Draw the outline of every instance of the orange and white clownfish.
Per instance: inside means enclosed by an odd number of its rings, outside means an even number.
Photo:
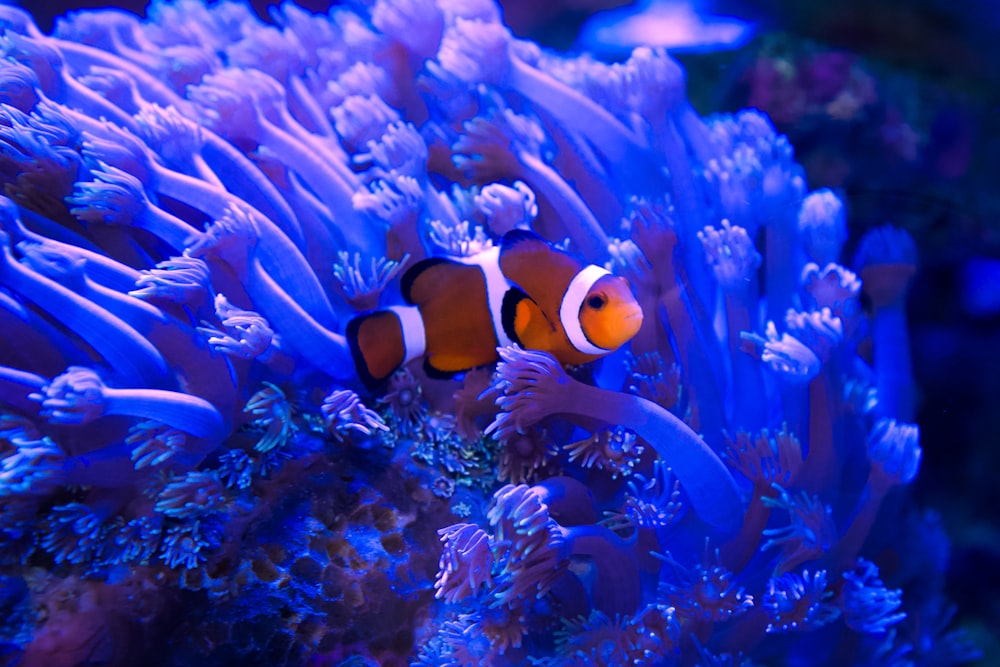
[[[536,233],[518,229],[506,233],[498,246],[468,258],[434,257],[422,260],[406,271],[400,282],[405,305],[362,314],[348,322],[347,339],[361,380],[372,389],[405,363],[423,356],[425,369],[431,376],[446,377],[498,361],[496,347],[516,343],[525,348],[549,352],[563,364],[584,364],[611,353],[632,338],[641,326],[643,314],[626,280],[594,265],[585,266],[567,253],[558,250]]]

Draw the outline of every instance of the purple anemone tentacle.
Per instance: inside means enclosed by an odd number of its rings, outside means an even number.
[[[69,73],[60,53],[49,40],[42,40],[16,35],[8,35],[3,47],[6,57],[18,62],[31,65],[33,71],[37,73],[41,89],[47,97],[56,100],[77,111],[94,118],[106,118],[132,130],[136,129],[135,123],[129,114],[92,90],[81,84]]]
[[[742,514],[742,504],[735,482],[723,463],[697,434],[681,420],[649,400],[584,384],[569,377],[551,355],[509,347],[498,349],[503,360],[498,370],[505,392],[496,402],[504,410],[488,430],[499,435],[506,431],[523,429],[547,416],[555,414],[595,419],[629,428],[656,450],[657,454],[669,463],[687,493],[693,508],[706,523],[725,532],[737,530]]]
[[[525,180],[534,185],[538,194],[544,197],[556,209],[558,217],[564,221],[578,251],[599,262],[606,257],[609,239],[594,214],[575,190],[551,167],[547,165],[538,158],[522,151],[517,155],[526,169]]]
[[[489,119],[477,117],[463,124],[465,133],[455,145],[457,165],[488,172],[495,169],[503,177],[512,177],[525,181],[554,211],[561,227],[581,253],[599,260],[607,257],[609,240],[603,228],[576,190],[541,158],[539,144],[541,129],[533,120],[519,115],[508,109],[500,109]]]
[[[730,420],[734,428],[755,431],[767,424],[767,410],[763,379],[758,362],[743,352],[742,331],[755,331],[758,299],[755,278],[761,259],[744,228],[731,225],[723,219],[721,229],[707,227],[697,235],[705,253],[707,262],[723,295],[726,323],[730,376],[728,402],[734,407]]]
[[[353,362],[344,336],[323,327],[298,303],[289,296],[260,266],[257,262],[253,262],[250,268],[248,292],[258,309],[272,322],[276,324],[283,339],[294,352],[306,360],[314,367],[338,379],[348,379],[355,373]]]
[[[207,398],[226,414],[236,405],[235,388],[231,383],[217,382],[226,372],[224,360],[210,354],[210,350],[197,336],[194,328],[141,299],[97,284],[88,279],[84,262],[66,262],[62,256],[48,251],[43,247],[22,242],[17,246],[33,269],[64,285],[71,286],[74,292],[132,327],[160,352],[191,394]]]
[[[803,466],[803,451],[798,439],[785,424],[779,432],[763,428],[757,435],[740,430],[733,439],[726,435],[727,447],[723,454],[726,463],[751,483],[750,502],[746,510],[740,532],[721,546],[720,553],[721,562],[734,571],[742,570],[753,556],[759,545],[771,513],[771,502],[779,493],[773,484],[797,485]]]
[[[328,299],[311,268],[301,252],[276,225],[241,199],[200,180],[163,167],[150,155],[148,147],[134,136],[121,130],[115,130],[101,137],[84,133],[84,155],[97,165],[104,163],[130,173],[147,184],[148,188],[189,205],[214,218],[229,218],[241,226],[251,226],[260,242],[256,244],[256,253],[262,263],[278,282],[316,318],[327,326],[335,326],[336,322]],[[118,140],[112,144],[112,135]]]
[[[678,238],[672,218],[663,206],[637,201],[631,219],[635,242],[649,262],[659,291],[658,304],[654,310],[662,328],[672,339],[671,351],[676,346],[676,361],[680,365],[684,389],[691,411],[690,424],[713,440],[719,436],[724,422],[717,377],[712,370],[707,351],[715,346],[715,336],[703,333],[706,323],[698,315],[683,276],[678,267]]]
[[[874,352],[874,366],[878,396],[878,409],[880,416],[911,422],[915,413],[916,399],[915,382],[910,351],[906,314],[906,303],[909,287],[917,267],[917,254],[914,240],[906,231],[886,225],[869,231],[862,239],[854,261],[862,281],[862,288],[871,301],[873,306],[872,337]]]
[[[48,380],[41,376],[30,372],[12,368],[0,366],[0,403],[7,405],[30,414],[35,414],[38,409],[38,404],[29,398],[29,394],[39,391],[47,384]]]
[[[199,178],[220,189],[225,189],[223,182],[205,161],[202,155],[203,138],[202,129],[196,122],[184,116],[173,107],[163,107],[142,102],[134,117],[136,127],[130,129],[161,157],[167,166],[183,173]]]
[[[22,342],[17,346],[9,345],[1,350],[3,362],[49,375],[57,373],[68,365],[74,363],[86,363],[87,355],[79,349],[72,336],[0,288],[0,331],[4,332],[6,340]]]
[[[106,415],[121,415],[156,421],[181,430],[195,437],[218,444],[226,433],[224,422],[217,409],[204,399],[180,392],[145,388],[115,388],[107,386],[94,370],[84,367],[70,367],[63,373],[47,383],[30,397],[41,406],[39,413],[53,423],[82,425]]]
[[[884,418],[877,421],[868,435],[868,453],[870,472],[860,505],[851,523],[830,554],[831,561],[838,567],[846,567],[855,560],[875,522],[884,499],[893,488],[911,483],[918,473],[922,456],[919,427],[914,424],[906,424],[892,419]]]
[[[273,89],[281,85],[259,73],[255,78],[251,73],[231,69],[213,75],[191,90],[191,95],[200,109],[203,122],[230,140],[256,143],[268,157],[280,161],[301,175],[310,188],[321,198],[338,220],[351,218],[353,211],[351,200],[357,187],[357,178],[346,167],[345,161],[336,156],[324,158],[325,151],[305,144],[299,136],[280,125],[280,119],[285,119],[297,126],[296,122],[290,119],[286,108],[273,97],[284,97]],[[342,225],[356,249],[369,252],[379,251],[380,246],[378,235],[362,224]],[[274,122],[266,111],[277,111],[279,123]]]
[[[203,127],[204,141],[202,153],[206,162],[214,172],[225,174],[227,189],[246,201],[272,220],[293,239],[297,238],[294,231],[298,222],[297,217],[274,183],[250,160],[234,146],[207,128]]]
[[[15,259],[7,247],[0,261],[0,282],[33,303],[90,344],[109,364],[121,382],[138,386],[172,386],[173,379],[165,361],[158,350],[128,324],[105,310],[87,301],[74,292],[27,268]]]
[[[625,202],[615,193],[622,191],[630,194],[641,189],[625,183],[616,184],[619,187],[608,187],[619,175],[605,169],[594,149],[587,141],[584,135],[578,131],[572,131],[554,122],[546,122],[546,118],[542,115],[543,126],[552,139],[556,147],[551,166],[566,181],[573,184],[574,188],[598,220],[603,221],[605,230],[614,232],[609,228],[623,218]]]
[[[844,339],[844,328],[842,320],[834,315],[828,307],[805,313],[789,310],[785,318],[786,325],[794,336],[808,346],[823,365],[820,373],[810,381],[808,389],[809,403],[809,427],[806,442],[809,451],[803,471],[799,478],[800,487],[825,494],[841,476],[844,456],[837,448],[837,442],[843,442],[845,433],[841,433],[841,422],[836,413],[836,402],[839,385],[837,348]]]
[[[21,218],[28,222],[30,227],[36,227],[35,220],[44,218],[26,209],[12,209],[10,214],[16,214],[16,218],[9,218],[17,228],[16,232],[10,227],[6,227],[15,237],[19,236],[31,243],[37,244],[52,253],[63,255],[67,261],[73,262],[84,261],[88,277],[105,286],[120,292],[126,292],[134,288],[135,282],[140,276],[140,272],[99,252],[94,248],[82,247],[74,243],[65,242],[35,233],[21,224]]]
[[[306,118],[314,132],[323,136],[334,137],[335,133],[332,125],[327,117],[322,111],[320,106],[314,95],[309,91],[308,87],[299,76],[290,77],[289,84],[290,101],[295,102],[302,116]]]
[[[652,166],[653,160],[638,142],[634,134],[617,119],[590,99],[536,68],[515,57],[511,57],[508,83],[510,87],[545,110],[564,125],[574,128],[586,128],[586,135],[591,143],[615,165],[632,164],[628,171],[641,172],[643,166],[649,166],[652,173],[657,169]]]
[[[151,233],[165,242],[177,251],[183,251],[193,238],[203,234],[190,224],[166,211],[150,201],[140,181],[126,171],[102,163],[99,168],[90,169],[95,181],[77,181],[73,195],[67,198],[67,203],[71,205],[70,213],[82,221],[135,226]]]
[[[206,400],[188,394],[150,389],[104,389],[104,395],[107,401],[106,415],[126,415],[143,419],[152,419],[184,431],[198,438],[217,443],[226,435],[223,420],[214,406]]]
[[[54,222],[46,217],[29,209],[16,205],[8,199],[4,198],[9,204],[9,213],[5,214],[4,226],[14,239],[26,238],[38,242],[46,242],[59,243],[69,251],[93,254],[95,263],[99,261],[110,264],[118,264],[112,259],[107,257],[93,241],[59,223]]]
[[[72,69],[85,73],[94,65],[118,70],[130,76],[145,100],[164,106],[173,105],[183,111],[189,109],[190,103],[179,96],[151,74],[120,57],[99,49],[71,41],[52,38],[44,38],[46,44],[62,54]]]
[[[689,101],[685,100],[670,112],[672,119],[690,146],[693,154],[702,165],[708,164],[710,160],[717,158],[720,152],[712,140],[711,133],[705,122],[697,113]]]

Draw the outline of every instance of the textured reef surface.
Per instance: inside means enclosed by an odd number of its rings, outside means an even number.
[[[54,667],[82,665],[703,665],[948,666],[976,660],[977,649],[950,623],[955,610],[942,595],[949,543],[937,515],[915,506],[906,490],[922,460],[904,302],[918,261],[911,237],[890,226],[873,229],[846,258],[847,211],[834,191],[809,191],[790,144],[758,110],[701,118],[686,100],[684,69],[663,50],[639,48],[618,64],[551,53],[512,37],[489,0],[360,0],[317,16],[285,3],[263,23],[244,4],[154,1],[146,19],[115,10],[73,12],[45,36],[22,9],[0,6],[0,596],[0,664]],[[498,362],[441,379],[416,358],[372,391],[364,386],[348,341],[353,317],[404,302],[407,270],[422,259],[447,257],[468,264],[529,229],[570,255],[627,279],[645,316],[634,339],[595,362],[566,366],[544,351],[502,344]],[[453,295],[422,322],[437,327],[469,305]]]

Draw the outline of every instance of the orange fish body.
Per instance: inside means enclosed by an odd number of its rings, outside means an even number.
[[[348,324],[347,335],[359,374],[367,386],[376,386],[407,361],[422,357],[428,374],[448,376],[498,361],[497,347],[515,342],[525,348],[548,351],[564,364],[583,364],[610,353],[633,337],[641,325],[643,315],[626,281],[594,265],[585,266],[532,232],[516,230],[504,235],[500,245],[470,258],[435,257],[418,262],[403,275],[401,286],[406,305],[359,315]]]

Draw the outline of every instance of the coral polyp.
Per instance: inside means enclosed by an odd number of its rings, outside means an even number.
[[[976,650],[948,625],[945,601],[908,600],[920,573],[900,545],[929,542],[946,551],[945,539],[908,502],[907,488],[920,472],[921,454],[903,308],[917,258],[906,232],[883,227],[864,237],[851,270],[842,266],[848,210],[830,189],[809,193],[791,144],[759,110],[701,118],[686,98],[686,71],[665,49],[641,47],[616,65],[552,52],[512,36],[493,1],[373,0],[311,13],[286,1],[265,22],[239,1],[154,0],[144,18],[114,9],[70,12],[46,35],[23,9],[0,6],[0,550],[0,663],[23,665],[604,665],[789,664],[866,665],[911,651],[971,660]],[[398,324],[364,345],[403,351],[376,377],[355,343],[361,323],[382,316]],[[953,651],[910,646],[909,615],[937,610],[933,629]],[[462,266],[471,282],[457,290],[427,267]],[[517,243],[545,246],[548,263],[509,250]]]

